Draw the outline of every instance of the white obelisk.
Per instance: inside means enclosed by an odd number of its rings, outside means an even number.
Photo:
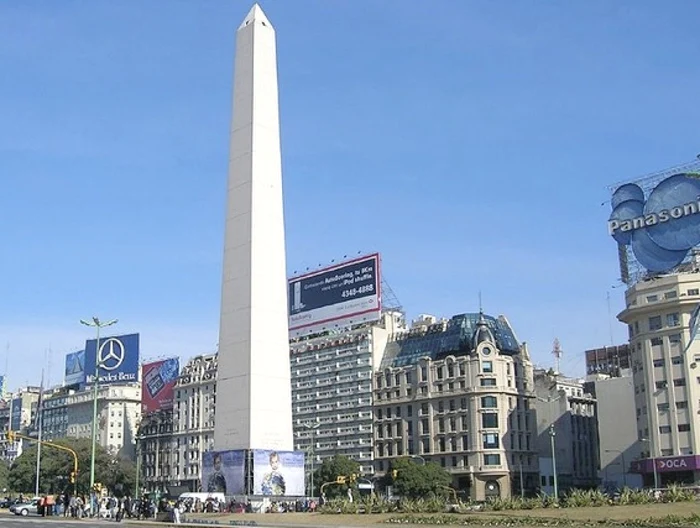
[[[237,30],[226,220],[214,440],[216,450],[251,449],[293,450],[286,271],[275,30],[256,3]]]

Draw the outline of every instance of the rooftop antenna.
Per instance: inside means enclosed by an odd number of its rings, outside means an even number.
[[[478,295],[479,313],[482,314],[483,314],[482,300],[482,294],[481,290],[479,290]]]
[[[555,359],[555,367],[554,371],[555,375],[560,374],[560,363],[563,352],[559,339],[555,338],[554,340],[552,353]]]

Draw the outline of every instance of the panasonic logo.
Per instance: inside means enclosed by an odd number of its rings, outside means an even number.
[[[617,232],[626,232],[651,226],[688,216],[696,214],[700,211],[700,200],[688,203],[684,205],[662,210],[657,213],[650,213],[628,220],[611,220],[608,222],[609,234],[613,235]]]

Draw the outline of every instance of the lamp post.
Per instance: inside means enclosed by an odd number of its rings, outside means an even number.
[[[551,449],[552,461],[553,478],[554,484],[554,489],[553,491],[555,500],[558,500],[558,482],[556,462],[555,440],[556,432],[554,426],[554,424],[550,424],[549,431]]]
[[[425,458],[419,455],[410,455],[409,458],[412,459],[416,459],[420,461],[422,466],[426,466],[426,462]]]
[[[658,473],[656,464],[655,455],[654,450],[653,452],[652,442],[650,438],[641,438],[640,440],[647,443],[649,447],[649,452],[652,463],[654,485],[654,489],[658,489],[659,487]]]
[[[91,438],[90,484],[90,489],[91,497],[94,493],[95,475],[96,440],[97,438],[97,423],[98,401],[99,372],[100,362],[100,329],[114,325],[119,321],[115,319],[105,322],[100,321],[98,317],[93,317],[91,321],[84,320],[80,320],[80,323],[86,326],[96,328],[95,369],[93,384],[93,416]],[[91,515],[94,511],[94,501],[91,501]]]
[[[523,456],[524,455],[520,454],[519,459],[519,471],[520,489],[520,493],[522,499],[525,495],[524,490],[523,469]]]
[[[319,422],[307,422],[303,424],[304,428],[311,432],[311,444],[310,453],[311,457],[310,472],[310,495],[312,499],[314,496],[314,474],[315,452],[315,438],[317,429],[321,426]]]
[[[627,468],[625,463],[624,452],[619,450],[610,449],[606,449],[605,452],[608,453],[616,453],[620,454],[622,464],[623,472],[623,487],[626,488],[627,486],[626,472],[626,468]],[[606,467],[607,469],[607,464]]]

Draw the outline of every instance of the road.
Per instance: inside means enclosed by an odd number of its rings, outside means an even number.
[[[26,517],[17,516],[8,512],[2,512],[0,515],[0,524],[4,528],[38,528],[41,524],[50,528],[76,528],[78,525],[87,527],[90,526],[99,526],[104,528],[106,524],[112,524],[112,522],[104,520],[99,521],[85,520],[81,520],[59,517],[51,517],[45,518],[35,515],[30,515]]]

